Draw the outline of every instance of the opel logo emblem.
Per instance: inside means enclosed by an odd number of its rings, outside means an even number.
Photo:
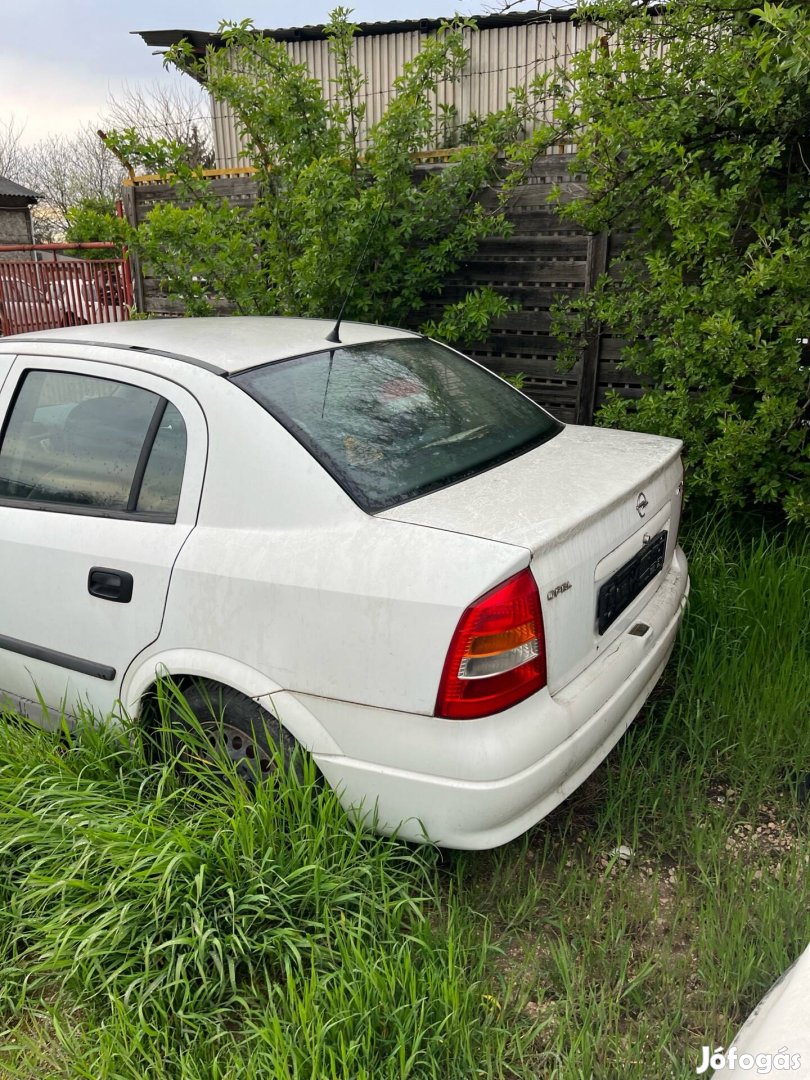
[[[636,510],[642,519],[645,515],[649,503],[643,491],[638,494],[636,502]]]

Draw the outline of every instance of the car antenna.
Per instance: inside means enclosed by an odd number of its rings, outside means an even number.
[[[363,263],[372,237],[376,229],[382,209],[384,205],[384,200],[382,200],[369,231],[361,254],[356,266],[352,280],[341,305],[336,322],[332,330],[326,336],[327,341],[340,344],[339,330],[346,305],[351,296],[361,267]]]

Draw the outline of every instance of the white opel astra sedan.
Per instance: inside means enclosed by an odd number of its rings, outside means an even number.
[[[344,322],[334,343],[327,321],[255,318],[147,320],[0,338],[0,700],[38,720],[88,707],[101,716],[121,710],[138,717],[163,672],[185,687],[194,711],[216,699],[223,748],[236,761],[267,769],[274,751],[257,732],[257,720],[283,753],[302,745],[348,809],[405,838],[465,849],[500,846],[543,818],[593,771],[625,731],[659,678],[672,649],[688,590],[687,563],[677,543],[682,494],[681,443],[667,438],[562,424],[511,386],[464,356],[419,335],[386,327]]]

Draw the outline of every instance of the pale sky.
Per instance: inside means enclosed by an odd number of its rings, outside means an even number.
[[[24,128],[23,141],[30,142],[49,134],[70,133],[85,123],[96,123],[110,94],[120,96],[127,85],[185,78],[177,73],[164,73],[160,57],[129,31],[172,29],[216,30],[220,21],[251,18],[257,27],[274,28],[323,23],[338,0],[298,0],[294,3],[271,0],[162,0],[138,0],[134,2],[87,0],[0,0],[0,122],[7,124],[13,118],[18,128]],[[480,14],[497,8],[497,3],[486,0],[355,0],[353,19],[363,21],[451,16],[457,9],[466,14]]]

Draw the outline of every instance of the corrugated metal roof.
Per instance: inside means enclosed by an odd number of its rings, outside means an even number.
[[[541,16],[536,12],[513,12],[474,17],[478,29],[497,29],[533,23],[569,21],[576,13],[575,7],[544,12]],[[171,30],[134,31],[130,32],[141,37],[146,45],[161,48],[167,48],[185,39],[201,52],[208,45],[221,46],[222,36],[215,32],[175,29]],[[358,23],[358,37],[417,32],[425,33],[439,29],[448,19],[423,18],[422,19],[377,21]],[[296,27],[256,30],[261,34],[279,41],[323,40],[327,37],[324,24]]]
[[[36,202],[40,197],[38,194],[28,189],[5,177],[0,176],[0,196],[24,199],[28,202]]]

